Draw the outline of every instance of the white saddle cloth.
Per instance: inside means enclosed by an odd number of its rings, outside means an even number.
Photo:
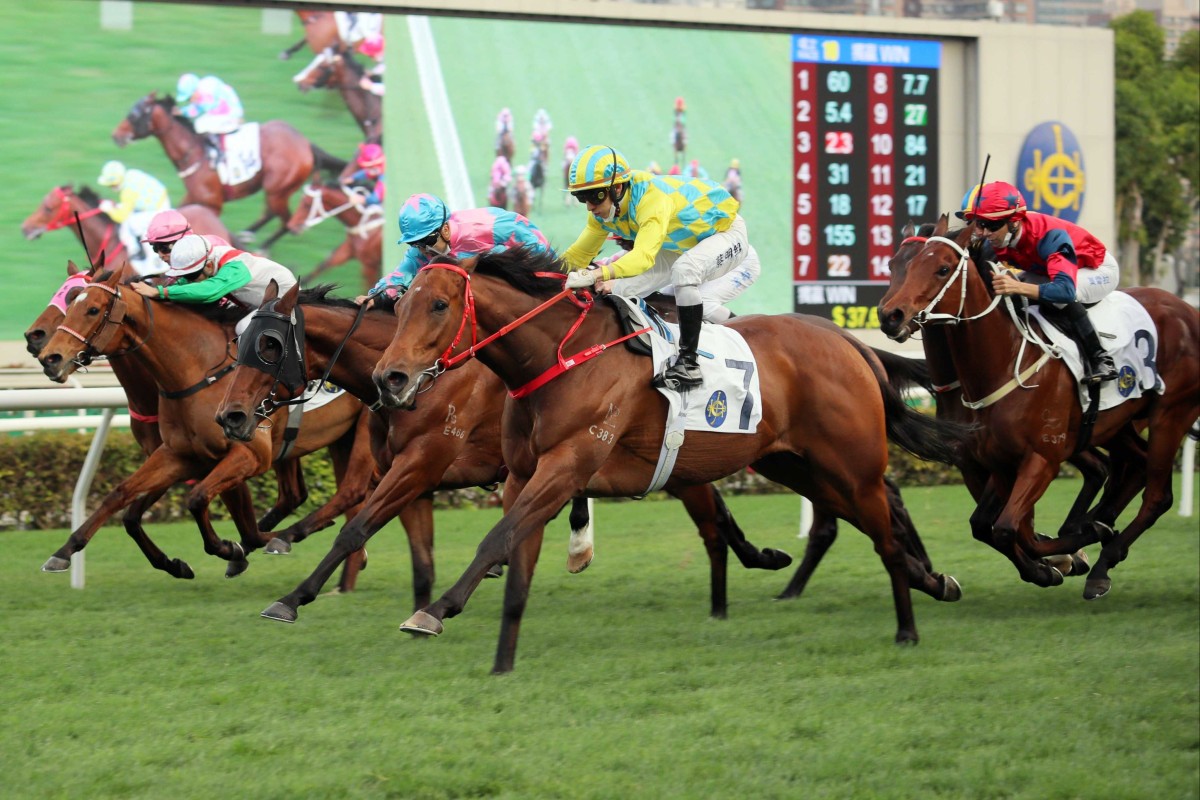
[[[1106,410],[1150,391],[1162,393],[1166,387],[1156,367],[1158,337],[1154,323],[1142,305],[1127,294],[1116,290],[1089,310],[1089,316],[1106,351],[1112,356],[1118,372],[1118,380],[1102,383],[1099,410]],[[1078,348],[1074,341],[1052,325],[1045,322],[1038,307],[1030,307],[1030,316],[1037,318],[1047,339],[1060,350],[1064,361],[1078,381],[1083,376],[1083,365]],[[1089,402],[1087,387],[1080,385],[1080,402],[1086,409]]]
[[[306,387],[306,394],[315,392],[310,399],[302,404],[303,410],[308,413],[333,402],[344,394],[344,389],[328,382],[317,388],[318,381],[309,381]]]
[[[235,131],[224,136],[224,157],[217,165],[217,170],[221,183],[226,186],[234,186],[250,180],[262,169],[260,141],[260,123],[253,122],[245,124]]]

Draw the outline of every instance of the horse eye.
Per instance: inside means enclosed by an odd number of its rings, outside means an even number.
[[[938,269],[937,274],[939,276],[945,276],[950,273],[950,268],[947,266],[943,266]]]
[[[435,312],[441,312],[447,310],[449,306],[449,304],[446,300],[442,299],[438,299],[433,302],[432,307]]]
[[[100,309],[96,307],[92,307],[88,309],[87,314],[90,316],[94,316],[100,314]]]

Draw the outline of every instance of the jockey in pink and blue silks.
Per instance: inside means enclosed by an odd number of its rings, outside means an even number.
[[[451,213],[443,200],[429,194],[421,193],[410,196],[402,206],[399,214],[400,242],[410,246],[401,264],[390,274],[381,279],[368,295],[356,298],[359,303],[380,294],[395,298],[408,287],[419,269],[438,256],[452,256],[458,259],[525,246],[536,252],[551,251],[547,238],[530,220],[519,214],[494,207],[471,209]]]
[[[235,131],[244,123],[244,111],[238,94],[227,84],[215,76],[199,77],[191,72],[180,76],[176,89],[175,101],[177,107],[174,113],[193,121],[193,129],[200,134],[227,134]]]

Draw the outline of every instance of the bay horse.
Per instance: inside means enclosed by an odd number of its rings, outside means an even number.
[[[205,552],[229,561],[226,577],[234,577],[247,569],[246,555],[266,543],[255,522],[246,479],[266,471],[284,450],[284,424],[260,430],[250,444],[229,443],[211,417],[220,396],[219,382],[231,369],[229,313],[155,302],[136,295],[125,302],[118,272],[102,272],[78,291],[64,319],[43,346],[39,358],[48,377],[59,383],[84,363],[102,356],[139,362],[153,378],[161,399],[157,408],[159,431],[163,442],[133,474],[120,483],[42,568],[49,573],[67,570],[71,554],[84,548],[99,527],[120,508],[130,507],[123,520],[127,531],[153,566],[179,579],[195,577],[188,563],[167,557],[148,537],[141,525],[142,513],[178,481],[197,480],[186,500],[204,539]],[[362,405],[347,394],[312,412],[288,451],[295,459],[347,436],[354,437],[362,418]],[[366,448],[347,448],[349,463],[343,463],[343,480],[334,501],[324,508],[334,516],[358,504],[365,495],[371,472]],[[220,494],[240,534],[240,542],[221,540],[212,528],[207,507],[216,494]]]
[[[518,632],[546,522],[571,498],[579,496],[636,496],[648,489],[663,442],[667,402],[650,384],[649,361],[621,348],[608,347],[623,335],[615,312],[590,315],[591,295],[563,289],[563,264],[550,255],[516,250],[466,260],[462,266],[438,259],[421,271],[396,306],[396,334],[373,374],[385,405],[412,409],[427,382],[474,355],[497,374],[515,398],[506,405],[502,431],[503,457],[510,470],[504,497],[505,516],[487,533],[465,573],[441,598],[406,621],[401,629],[420,634],[439,635],[445,619],[458,614],[493,563],[509,563],[500,638],[493,672],[513,669]],[[897,620],[896,642],[915,643],[918,638],[912,607],[907,555],[893,535],[884,476],[888,437],[922,457],[952,462],[965,434],[952,425],[916,414],[843,336],[796,315],[739,317],[728,324],[744,337],[756,357],[761,386],[762,420],[753,433],[734,435],[689,431],[665,488],[669,490],[710,483],[748,465],[864,531],[871,538],[889,576]],[[565,359],[566,340],[576,338],[586,350]]]
[[[530,196],[532,188],[527,177],[523,174],[523,170],[519,170],[514,173],[513,200],[513,212],[522,216],[529,217],[531,207]]]
[[[508,191],[507,186],[503,184],[494,183],[489,187],[488,200],[489,206],[507,210],[508,206]]]
[[[686,126],[677,113],[672,132],[672,144],[675,164],[682,165],[686,160],[686,151],[687,141]]]
[[[507,161],[511,164],[515,151],[515,147],[511,129],[506,129],[496,136],[495,156],[504,156]]]
[[[21,230],[26,240],[35,240],[45,233],[69,227],[80,240],[86,252],[105,254],[104,268],[115,268],[128,257],[118,235],[119,226],[99,207],[100,197],[85,184],[77,190],[68,184],[52,188],[38,206],[22,223]],[[187,219],[195,233],[218,235],[230,242],[230,233],[218,215],[204,205],[189,204],[176,209]],[[75,222],[77,213],[83,230],[82,238]]]
[[[385,474],[357,516],[339,533],[330,552],[305,582],[262,612],[265,618],[294,623],[300,606],[310,603],[347,554],[360,548],[399,511],[433,491],[497,483],[507,473],[501,450],[500,422],[506,400],[501,380],[480,363],[470,363],[441,380],[436,393],[418,409],[382,411],[387,426],[374,427],[373,450],[378,470]],[[266,302],[245,333],[248,348],[242,352],[217,417],[227,436],[239,441],[251,433],[263,402],[299,391],[300,383],[287,384],[279,375],[327,374],[365,403],[378,401],[378,391],[369,374],[391,339],[396,325],[390,315],[376,311],[361,313],[352,302],[328,297],[329,286],[301,292],[295,287],[277,300],[269,287]],[[746,568],[781,569],[792,562],[788,555],[768,548],[758,552],[745,538],[714,487],[702,486],[677,491],[703,540],[710,560],[711,615],[727,616],[726,569],[727,542]],[[434,579],[433,530],[415,531],[406,524],[413,559],[415,608],[429,605]],[[568,570],[581,572],[592,558],[589,544],[585,551],[569,551]],[[587,525],[586,500],[573,504],[570,526],[577,531]]]
[[[223,186],[217,171],[209,162],[205,137],[195,132],[189,121],[174,113],[174,97],[157,98],[156,93],[152,92],[136,102],[112,133],[113,141],[122,148],[132,141],[154,136],[158,139],[187,191],[181,205],[196,203],[207,206],[219,215],[225,202],[244,198],[263,190],[266,196],[265,213],[238,236],[244,239],[253,236],[256,231],[273,218],[279,218],[280,228],[260,246],[265,250],[286,232],[290,214],[290,197],[318,170],[340,172],[348,162],[331,155],[312,143],[289,124],[280,120],[272,120],[260,124],[260,148],[262,167],[251,179],[232,186]]]
[[[972,526],[988,524],[1023,579],[1041,586],[1059,585],[1063,576],[1037,558],[1070,551],[1096,540],[1087,532],[1064,535],[1054,540],[1038,540],[1032,533],[1033,508],[1063,462],[1078,449],[1082,410],[1074,378],[1060,360],[1051,359],[1038,369],[1039,352],[1025,353],[1023,334],[993,293],[978,252],[972,251],[970,227],[951,234],[946,215],[910,262],[899,286],[879,306],[882,330],[896,338],[918,325],[944,319],[958,323],[946,328],[946,342],[964,397],[995,399],[977,410],[985,434],[971,442],[973,458],[990,469],[989,489],[973,516]],[[1096,599],[1111,590],[1110,569],[1126,558],[1130,545],[1172,505],[1171,472],[1179,445],[1200,414],[1200,312],[1174,296],[1159,289],[1139,288],[1126,291],[1147,310],[1159,333],[1158,352],[1144,352],[1147,364],[1158,371],[1167,387],[1162,395],[1151,392],[1099,413],[1089,439],[1095,446],[1108,446],[1113,462],[1125,470],[1117,491],[1105,495],[1091,517],[1103,523],[1104,546],[1085,583],[1084,599]],[[1128,479],[1128,461],[1145,462],[1145,490],[1135,519],[1118,535],[1104,537],[1104,530],[1115,525],[1117,514],[1136,493],[1141,481]],[[1149,437],[1143,448],[1129,442],[1129,425],[1138,419],[1145,422]],[[1028,370],[1036,383],[1015,391],[1014,373]]]
[[[335,218],[347,228],[346,237],[312,272],[301,278],[302,283],[309,285],[322,273],[356,258],[362,266],[361,274],[364,288],[369,291],[382,276],[382,233],[385,222],[382,207],[355,203],[346,187],[318,182],[314,182],[304,188],[304,197],[287,225],[292,234],[299,234],[330,218]]]
[[[293,77],[293,81],[301,92],[307,92],[313,89],[338,89],[350,113],[364,134],[367,142],[382,143],[382,98],[363,88],[360,83],[365,74],[365,70],[349,51],[337,53],[330,47],[317,54],[306,68]]]
[[[546,177],[546,168],[549,158],[549,141],[544,138],[535,144],[531,152],[531,160],[529,166],[529,182],[533,189],[534,197],[534,203],[540,213],[542,206],[542,199]]]

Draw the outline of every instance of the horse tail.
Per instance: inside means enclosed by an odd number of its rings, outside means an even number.
[[[345,168],[349,162],[336,157],[314,144],[310,143],[310,147],[313,158],[314,166],[315,170],[323,171],[334,176],[341,173]]]
[[[868,347],[850,335],[846,339],[861,353],[871,368],[879,384],[884,405],[888,439],[920,459],[958,466],[962,464],[974,428],[969,425],[943,420],[917,412],[908,406],[900,392],[913,385],[929,388],[930,382],[927,365],[924,359],[913,359]]]

